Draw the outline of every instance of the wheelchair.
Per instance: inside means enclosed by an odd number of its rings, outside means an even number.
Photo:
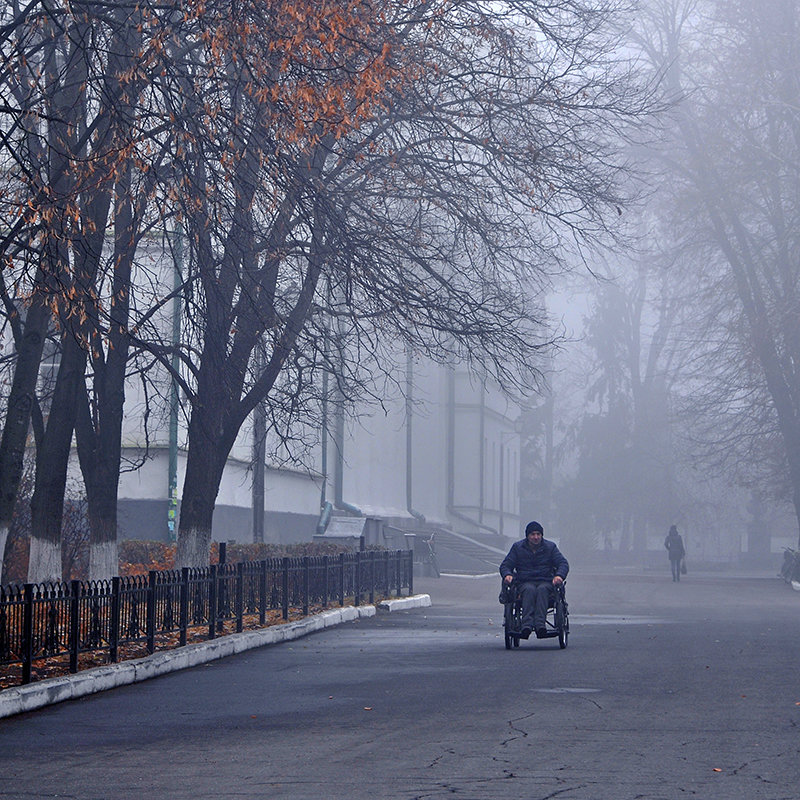
[[[522,636],[522,604],[517,582],[509,584],[502,584],[499,600],[504,606],[504,624],[505,646],[509,651],[512,647],[519,647]],[[565,649],[568,645],[569,629],[569,614],[565,591],[565,582],[558,586],[554,586],[552,590],[546,618],[546,638],[557,638],[561,649]]]

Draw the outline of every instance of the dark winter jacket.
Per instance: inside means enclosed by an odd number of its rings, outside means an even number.
[[[557,575],[565,579],[569,570],[569,565],[566,558],[562,555],[555,543],[549,540],[542,539],[540,546],[534,552],[528,544],[526,539],[514,543],[500,566],[500,574],[504,578],[508,575],[512,575],[520,581],[548,581]]]
[[[681,535],[676,533],[674,534],[668,534],[665,540],[664,545],[668,552],[669,560],[674,561],[680,560],[685,556],[685,551]]]

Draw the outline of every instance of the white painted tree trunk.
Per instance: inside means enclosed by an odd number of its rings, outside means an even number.
[[[0,524],[0,584],[2,584],[4,579],[3,572],[3,559],[9,531],[9,526],[6,524]]]
[[[89,580],[94,581],[109,581],[119,573],[118,554],[118,548],[116,540],[97,543],[93,543],[90,547],[89,558]]]
[[[60,543],[55,543],[32,536],[30,544],[30,554],[28,572],[28,583],[58,582],[62,581],[62,564]]]
[[[207,528],[193,526],[186,529],[181,528],[179,532],[176,556],[176,568],[187,567],[208,567],[210,560],[211,531]]]

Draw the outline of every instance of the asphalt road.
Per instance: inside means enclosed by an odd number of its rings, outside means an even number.
[[[673,800],[686,797],[714,800],[798,800],[800,792],[800,595],[772,576],[691,575],[673,585],[666,564],[664,574],[595,575],[573,570],[567,589],[571,618],[569,648],[560,651],[556,640],[524,642],[518,650],[504,650],[497,578],[417,580],[415,590],[431,594],[433,607],[387,613],[149,681],[0,721],[0,798],[78,798],[82,800],[144,798],[291,798],[298,800],[439,799]]]

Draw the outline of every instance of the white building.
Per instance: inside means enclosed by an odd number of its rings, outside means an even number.
[[[384,397],[384,407],[351,415],[337,406],[319,421],[319,446],[306,469],[279,468],[266,464],[264,494],[264,541],[271,542],[310,541],[316,534],[342,527],[342,518],[352,518],[351,527],[361,528],[368,541],[402,536],[401,532],[445,530],[491,542],[500,548],[519,536],[519,437],[514,428],[519,409],[498,392],[469,378],[465,371],[419,361],[408,366],[408,397]],[[150,434],[149,457],[135,470],[122,473],[119,491],[119,538],[171,539],[176,527],[170,524],[170,455],[177,472],[177,499],[181,497],[185,462],[184,435],[181,430],[170,446],[167,425]],[[213,525],[214,540],[254,542],[252,429],[244,429],[229,459],[217,499]],[[123,457],[133,462],[142,456],[140,415],[127,413]],[[126,402],[135,410],[138,402],[135,390]]]

